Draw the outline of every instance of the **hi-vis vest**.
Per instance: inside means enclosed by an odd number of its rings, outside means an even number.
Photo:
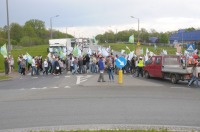
[[[143,60],[139,60],[138,65],[138,67],[143,67],[144,65]]]

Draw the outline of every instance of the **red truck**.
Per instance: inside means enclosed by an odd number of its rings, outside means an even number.
[[[173,55],[164,55],[162,56],[152,56],[146,63],[144,67],[144,74],[145,78],[155,77],[160,78],[166,78],[171,79],[171,82],[175,84],[176,83],[180,80],[184,81],[185,80],[189,80],[191,79],[192,71],[192,66],[187,64],[188,60],[186,57],[182,57]]]

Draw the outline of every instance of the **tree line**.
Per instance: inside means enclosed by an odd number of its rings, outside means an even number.
[[[130,35],[134,35],[134,38],[135,42],[138,42],[138,31],[131,29],[129,30],[125,30],[115,33],[114,32],[110,30],[104,33],[105,34],[100,34],[96,36],[96,39],[101,43],[128,43]],[[144,43],[150,43],[149,37],[157,37],[158,39],[159,40],[155,43],[169,43],[169,39],[170,35],[177,32],[178,31],[158,32],[154,29],[151,29],[149,33],[146,29],[142,28],[139,32],[139,42]],[[192,27],[190,28],[184,29],[187,33],[187,31],[191,31],[196,30],[196,29]]]
[[[11,23],[10,26],[10,32],[11,44],[14,45],[26,46],[37,45],[48,44],[48,40],[50,39],[50,30],[46,29],[45,26],[45,22],[36,19],[32,19],[30,20],[25,22],[25,23],[23,26],[17,23]],[[2,29],[0,26],[0,45],[7,43],[8,39],[7,38],[8,30],[7,26],[4,26]],[[53,33],[52,38],[73,38],[73,36],[72,35],[60,32],[61,31],[52,30]]]

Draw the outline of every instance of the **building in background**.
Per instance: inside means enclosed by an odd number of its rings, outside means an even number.
[[[187,44],[191,43],[192,45],[192,43],[197,44],[200,42],[200,30],[188,31],[183,30],[179,30],[178,32],[171,35],[169,39],[170,39],[170,44],[178,43]]]
[[[149,37],[149,42],[152,43],[158,43],[159,39],[158,37]]]

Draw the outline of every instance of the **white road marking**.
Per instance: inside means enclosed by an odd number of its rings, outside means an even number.
[[[169,88],[176,89],[190,89],[187,87],[171,87]]]
[[[76,84],[80,84],[80,78],[82,77],[78,76],[77,75],[77,79]]]
[[[58,89],[60,87],[52,87],[50,88]]]
[[[58,89],[59,87],[50,87],[50,88],[47,87],[42,87],[42,88],[35,88],[35,87],[31,88],[29,90],[45,90],[45,89]],[[64,89],[70,89],[71,87],[69,86],[65,86]],[[22,90],[26,90],[25,88],[18,89],[22,91]],[[28,89],[27,90],[28,90]]]
[[[87,81],[88,80],[83,78],[83,80],[81,77],[80,83],[83,82]]]
[[[26,74],[29,75],[31,75],[31,73]]]
[[[72,88],[70,86],[66,86],[63,88]]]
[[[65,78],[69,78],[71,76],[65,76]]]
[[[31,88],[31,90],[40,90],[47,89],[47,87],[42,87],[44,88]]]
[[[89,78],[93,76],[91,75],[87,75],[86,79],[87,78]]]
[[[31,88],[31,90],[36,90],[41,88]]]
[[[34,79],[39,78],[37,77],[31,77]]]
[[[88,78],[92,77],[92,75],[88,75],[86,76],[77,76],[77,79],[76,84],[79,84],[88,80]]]
[[[60,78],[60,76],[56,76],[53,78]]]

